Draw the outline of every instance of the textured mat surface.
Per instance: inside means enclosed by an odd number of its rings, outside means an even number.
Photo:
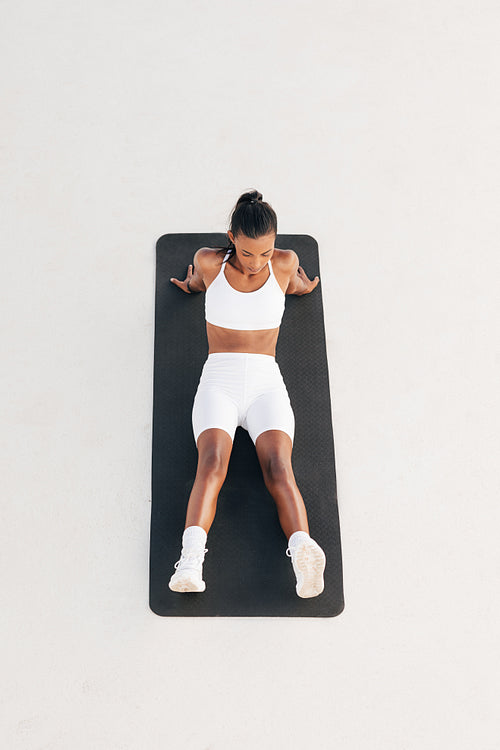
[[[233,616],[330,617],[340,614],[344,606],[340,533],[337,502],[333,435],[318,248],[316,241],[308,235],[277,235],[276,247],[294,249],[308,277],[320,276],[320,283],[310,295],[288,296],[275,354],[288,390],[296,421],[292,461],[295,477],[307,509],[311,537],[326,551],[325,588],[320,596],[302,600],[295,592],[296,581],[290,558],[286,556],[287,540],[280,526],[275,504],[264,483],[255,448],[246,430],[237,427],[227,477],[219,495],[216,517],[208,535],[203,572],[206,592],[180,594],[167,588],[175,563],[179,559],[187,505],[197,468],[197,451],[191,424],[192,404],[208,349],[204,316],[204,293],[189,296],[169,281],[170,277],[183,279],[198,247],[227,245],[225,233],[164,234],[157,243],[152,456],[152,502],[150,548],[150,608],[160,616]]]

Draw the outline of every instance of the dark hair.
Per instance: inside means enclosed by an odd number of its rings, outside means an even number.
[[[231,213],[229,221],[229,228],[235,238],[238,234],[242,234],[250,238],[255,239],[265,235],[273,233],[277,234],[277,216],[270,204],[262,200],[262,194],[256,190],[252,190],[244,193],[239,197]],[[235,246],[233,242],[228,239],[228,244],[222,248],[213,248],[220,252],[232,251],[230,257],[235,253]]]

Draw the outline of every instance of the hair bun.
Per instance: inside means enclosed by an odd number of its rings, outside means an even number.
[[[277,218],[275,212],[268,202],[263,201],[262,193],[254,189],[246,191],[240,195],[228,219],[229,229],[235,238],[239,235],[243,235],[247,237],[256,238],[273,233],[277,236]],[[246,210],[245,205],[260,203],[259,209]],[[234,248],[234,244],[230,240],[230,246],[224,249]]]
[[[237,202],[236,206],[243,204],[243,203],[248,204],[253,204],[257,202],[263,202],[263,198],[262,193],[256,190],[252,190],[246,192],[241,195]]]

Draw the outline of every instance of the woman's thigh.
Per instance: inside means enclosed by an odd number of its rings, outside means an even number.
[[[229,436],[232,444],[238,422],[238,407],[234,400],[221,390],[214,387],[207,387],[203,388],[198,388],[194,399],[192,413],[192,423],[194,438],[198,447],[199,439],[204,431],[213,429],[224,430]]]
[[[281,387],[272,389],[258,396],[248,407],[243,425],[248,431],[255,446],[260,435],[265,432],[278,430],[286,433],[284,445],[290,446],[290,454],[293,443],[295,428],[295,418],[288,393],[284,385]]]

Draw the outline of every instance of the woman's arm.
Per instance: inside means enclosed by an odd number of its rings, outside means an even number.
[[[195,254],[193,260],[193,264],[188,265],[188,269],[186,279],[183,281],[170,277],[170,281],[187,293],[193,293],[206,291],[206,287],[203,280],[202,265],[201,259],[204,248],[200,248]]]
[[[291,255],[290,280],[287,288],[285,294],[303,295],[312,292],[319,282],[319,278],[317,275],[312,281],[308,278],[303,269],[299,264],[299,259],[297,254],[293,250],[289,250]]]

